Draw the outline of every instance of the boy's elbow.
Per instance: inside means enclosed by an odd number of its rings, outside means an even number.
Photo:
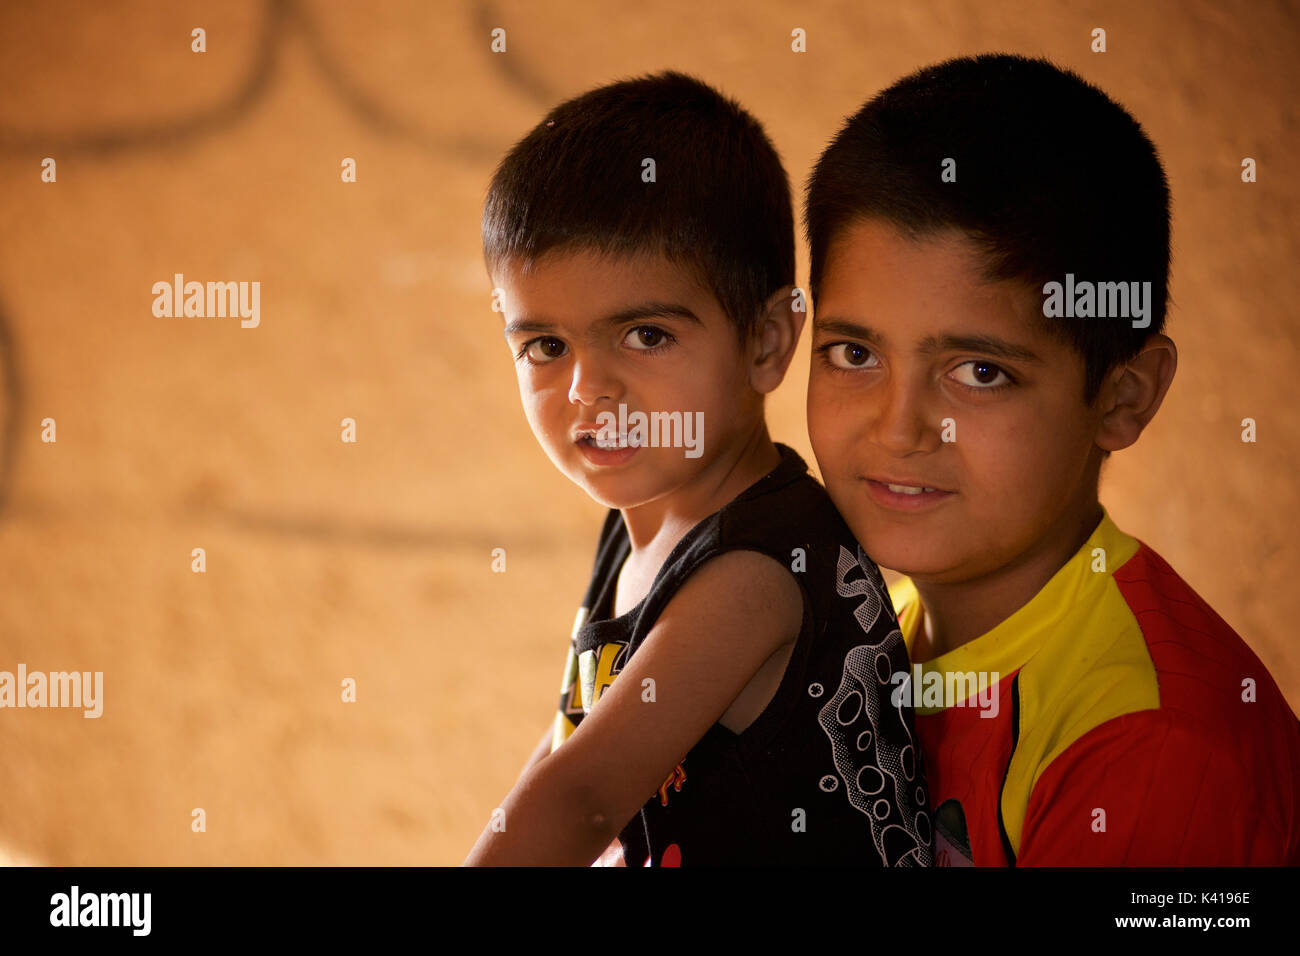
[[[589,839],[603,848],[620,832],[627,821],[619,819],[613,808],[609,794],[589,780],[574,775],[571,771],[572,761],[557,758],[559,751],[533,769],[529,783],[540,792],[549,794],[554,810],[545,815],[554,821],[562,821],[574,830],[584,843]]]
[[[617,823],[613,817],[600,810],[595,810],[586,814],[580,821],[580,825],[583,829],[592,833],[595,838],[607,844],[611,840],[616,837],[622,828],[622,824]]]
[[[618,819],[612,808],[610,801],[595,788],[588,785],[580,785],[573,790],[571,806],[577,810],[576,826],[585,834],[590,835],[591,839],[599,843],[602,848],[618,835],[627,821]]]

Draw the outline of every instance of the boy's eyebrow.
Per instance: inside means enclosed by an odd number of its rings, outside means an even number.
[[[555,332],[555,324],[538,319],[533,319],[524,317],[507,323],[504,329],[504,334],[507,338],[515,334],[532,332],[541,333]]]
[[[1011,360],[1016,360],[1039,364],[1043,361],[1036,353],[1025,347],[995,337],[984,335],[973,335],[961,336],[945,335],[940,337],[929,336],[921,343],[921,350],[929,352],[956,351],[977,352]]]
[[[816,331],[833,335],[839,335],[864,341],[868,343],[883,346],[886,342],[884,336],[867,326],[841,319],[823,319],[819,317],[814,317],[814,327]]]
[[[640,319],[658,317],[665,318],[670,317],[683,319],[702,326],[704,322],[690,309],[683,305],[667,302],[646,301],[625,308],[596,320],[592,325],[593,330],[610,326],[615,326]],[[543,318],[525,316],[508,323],[503,330],[506,336],[526,332],[547,333],[556,331],[556,324]]]
[[[643,318],[662,317],[671,317],[684,319],[701,326],[704,322],[691,310],[685,306],[675,303],[647,301],[619,311],[598,320],[597,325],[616,325]]]
[[[1039,355],[1028,348],[996,337],[982,334],[964,335],[945,334],[928,336],[919,343],[917,351],[928,354],[950,351],[978,352],[996,357],[1039,364],[1044,362]],[[872,328],[858,323],[833,318],[825,320],[815,320],[816,330],[825,334],[841,335],[863,341],[869,344],[883,347],[887,342],[886,337]]]

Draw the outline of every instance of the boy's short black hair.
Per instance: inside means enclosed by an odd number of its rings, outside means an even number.
[[[1085,401],[1092,402],[1108,369],[1135,356],[1148,336],[1162,330],[1166,315],[1170,253],[1170,198],[1167,180],[1153,144],[1136,121],[1098,88],[1045,60],[1012,55],[983,55],[953,59],[912,73],[873,98],[849,120],[822,155],[809,179],[805,213],[811,252],[811,293],[816,301],[832,243],[845,227],[863,219],[880,219],[916,238],[953,226],[967,234],[985,253],[987,279],[1018,279],[1039,289],[1048,281],[1064,282],[1066,274],[1094,282],[1151,281],[1150,326],[1141,329],[1120,318],[1045,318],[1082,356],[1085,363]],[[955,182],[941,177],[944,159],[955,160]]]
[[[795,280],[794,222],[789,182],[779,157],[759,122],[733,101],[691,76],[670,71],[606,85],[558,105],[510,151],[499,165],[489,188],[482,219],[483,252],[490,272],[510,261],[530,263],[550,251],[588,249],[614,255],[657,253],[692,270],[713,293],[744,339],[755,327],[767,297]],[[654,159],[655,182],[643,181],[644,159]]]

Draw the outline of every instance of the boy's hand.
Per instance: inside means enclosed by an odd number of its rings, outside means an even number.
[[[708,561],[682,585],[643,643],[562,746],[528,770],[502,804],[503,818],[485,828],[465,864],[546,865],[589,865],[649,799],[680,760],[720,718],[770,656],[798,634],[802,620],[803,594],[789,570],[772,558],[751,551],[732,551]]]

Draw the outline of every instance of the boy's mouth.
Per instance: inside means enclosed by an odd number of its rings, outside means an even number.
[[[890,477],[882,477],[878,478],[864,477],[867,488],[873,499],[879,504],[892,510],[913,511],[923,509],[939,503],[954,496],[954,492],[927,485],[920,481],[912,479],[897,479]]]
[[[613,429],[603,427],[597,424],[587,423],[581,423],[573,429],[572,433],[575,443],[605,450],[615,450],[629,447],[628,437],[627,433],[618,433]]]
[[[623,464],[631,459],[639,449],[638,445],[629,444],[626,434],[608,435],[597,429],[579,428],[575,438],[575,444],[588,462],[594,465],[607,467]]]
[[[885,483],[885,486],[891,491],[897,493],[901,493],[913,495],[936,491],[937,489],[921,486],[923,487]]]
[[[610,450],[620,449],[629,447],[626,435],[621,435],[606,437],[596,434],[585,434],[578,439],[578,443],[601,449]]]

